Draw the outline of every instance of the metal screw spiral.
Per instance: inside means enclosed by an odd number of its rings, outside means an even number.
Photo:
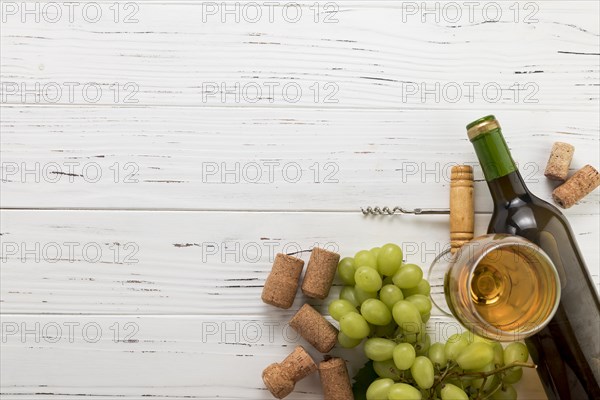
[[[398,206],[391,208],[386,206],[382,207],[377,206],[373,207],[369,206],[365,208],[361,207],[361,212],[365,215],[379,215],[412,214],[416,215],[423,214],[449,214],[449,209],[430,209],[416,208],[412,210],[406,209]]]

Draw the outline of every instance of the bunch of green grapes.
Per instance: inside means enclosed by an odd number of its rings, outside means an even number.
[[[508,400],[518,398],[512,385],[521,379],[522,369],[529,356],[527,349],[522,343],[512,343],[505,349],[498,343],[484,339],[467,332],[451,336],[446,343],[430,343],[430,337],[425,331],[425,324],[429,319],[432,306],[429,296],[431,287],[423,277],[423,270],[415,264],[403,264],[401,248],[394,244],[387,244],[379,248],[360,251],[353,257],[342,258],[338,266],[338,275],[345,284],[338,299],[329,304],[329,313],[340,325],[338,341],[342,347],[353,348],[364,342],[363,348],[367,357],[373,361],[373,368],[379,378],[372,382],[366,393],[367,400],[412,400],[427,399],[458,400],[477,399]]]

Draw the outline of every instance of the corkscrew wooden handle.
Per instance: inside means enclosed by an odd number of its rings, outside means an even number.
[[[474,209],[473,186],[473,171],[471,166],[459,165],[452,168],[451,172],[450,195],[450,230],[451,252],[454,253],[465,243],[473,239],[474,227]]]

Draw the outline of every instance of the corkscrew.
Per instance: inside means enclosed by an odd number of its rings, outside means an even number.
[[[449,208],[419,208],[409,209],[398,206],[392,208],[387,206],[382,207],[376,206],[361,207],[362,214],[366,216],[387,216],[411,214],[416,215],[449,215],[450,241],[450,247],[437,256],[429,269],[428,280],[431,286],[431,297],[434,303],[445,315],[452,316],[451,312],[446,303],[444,290],[445,268],[435,267],[445,264],[448,258],[453,256],[461,246],[473,239],[474,235],[474,215],[473,178],[472,167],[464,165],[459,165],[452,168],[450,188]]]
[[[377,206],[373,207],[369,206],[365,208],[361,207],[361,212],[365,215],[384,215],[407,214],[421,215],[442,214],[450,214],[450,209],[432,208],[422,208],[408,209],[397,206],[391,208],[386,206],[381,208]]]
[[[450,228],[451,252],[454,253],[465,243],[473,239],[474,225],[474,221],[473,174],[472,167],[465,165],[460,165],[452,167],[451,174],[449,208],[419,208],[409,209],[398,206],[391,208],[386,206],[382,207],[376,206],[361,207],[362,214],[366,216],[394,215],[398,214],[403,215],[407,214],[420,215],[450,215]]]
[[[423,208],[407,209],[397,206],[392,208],[388,207],[380,207],[376,206],[374,207],[368,206],[366,207],[361,207],[360,209],[363,215],[367,216],[374,215],[372,216],[387,215],[391,216],[394,215],[409,215],[407,214],[416,215],[446,215],[450,214],[450,209],[436,208]],[[474,214],[489,214],[489,211],[473,211]]]

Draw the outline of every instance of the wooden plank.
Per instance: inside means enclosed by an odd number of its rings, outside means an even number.
[[[261,371],[269,364],[283,359],[296,344],[304,345],[318,363],[323,357],[294,332],[287,323],[288,319],[272,308],[264,315],[256,317],[156,316],[77,316],[3,315],[2,390],[2,398],[123,398],[129,400],[145,398],[192,399],[222,398],[227,399],[272,399],[261,380]],[[298,383],[289,399],[322,399],[322,392],[317,373]],[[430,321],[428,331],[433,341],[444,341],[452,334],[462,330],[458,324],[447,319],[435,317]],[[521,399],[545,399],[539,380],[534,371],[526,371],[523,380],[517,386]],[[362,351],[335,348],[331,353],[347,360],[350,374],[354,375],[365,361]]]
[[[244,209],[249,210],[302,210],[357,211],[365,205],[447,208],[450,168],[458,163],[475,165],[477,211],[491,211],[491,201],[471,144],[466,139],[465,124],[490,110],[450,111],[427,111],[260,109],[192,109],[184,107],[162,107],[140,108],[5,106],[2,111],[2,188],[0,200],[3,207],[48,208],[201,209],[208,210]],[[525,180],[534,193],[550,202],[553,186],[542,176],[552,143],[559,140],[573,144],[576,148],[572,170],[588,164],[600,165],[600,121],[597,112],[567,112],[561,113],[508,111],[497,114],[514,157],[520,165]],[[599,192],[595,191],[577,206],[566,211],[568,215],[598,213]]]
[[[25,313],[197,315],[262,315],[271,309],[260,301],[260,293],[276,252],[292,252],[318,245],[338,250],[343,255],[353,255],[356,251],[392,242],[402,244],[407,261],[417,263],[427,269],[434,257],[449,246],[447,216],[405,216],[370,218],[357,213],[263,213],[80,211],[2,211],[2,255],[0,275],[2,313]],[[597,249],[600,220],[596,217],[572,216],[570,220],[591,273],[597,284],[600,261]],[[476,234],[484,234],[489,215],[478,215]],[[306,299],[300,294],[286,315],[291,315]],[[330,296],[335,297],[341,287],[336,286]],[[310,304],[321,305],[319,301],[310,300]]]
[[[140,1],[125,3],[105,1],[85,9],[82,5],[71,13],[66,6],[36,2],[28,15],[17,1],[3,14],[2,57],[3,104],[192,105],[196,106],[348,108],[441,109],[463,110],[475,107],[492,107],[497,110],[596,110],[598,99],[598,45],[599,4],[587,1],[557,2],[480,2],[474,7],[466,2],[438,2],[428,6],[421,2],[299,2],[279,2],[272,8],[265,2],[160,2]]]

